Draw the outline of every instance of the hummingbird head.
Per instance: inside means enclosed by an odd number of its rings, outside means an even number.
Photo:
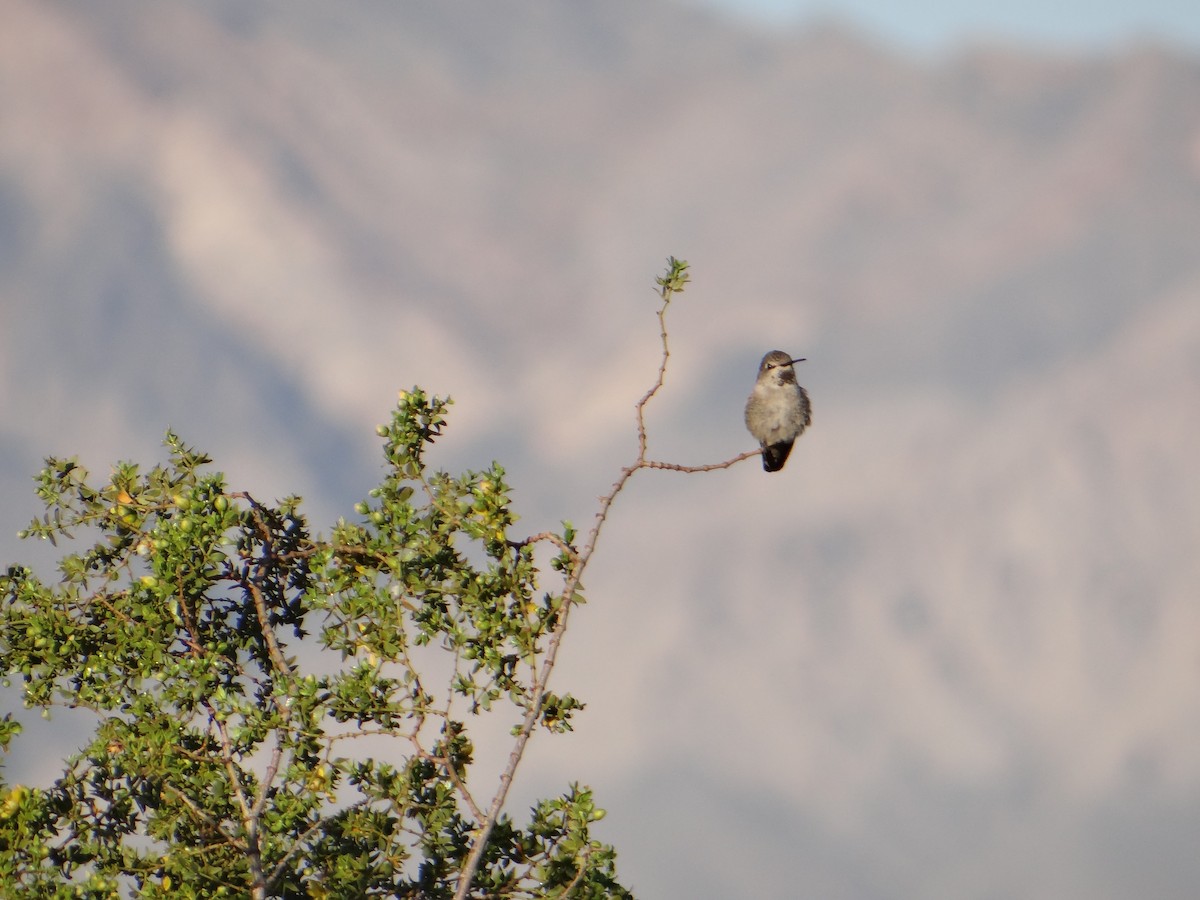
[[[792,358],[790,354],[780,350],[773,350],[765,355],[760,363],[759,374],[760,379],[769,373],[777,381],[795,381],[795,374],[792,368],[794,363],[805,361],[805,358]]]

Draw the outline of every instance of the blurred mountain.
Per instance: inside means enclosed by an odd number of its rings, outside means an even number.
[[[397,388],[417,384],[457,401],[437,462],[452,469],[500,460],[509,470],[531,532],[568,517],[581,524],[633,450],[632,410],[658,365],[652,279],[670,253],[692,262],[694,282],[670,311],[672,366],[650,418],[653,455],[684,463],[718,461],[750,447],[740,413],[761,353],[777,346],[801,354],[816,418],[781,475],[766,477],[754,463],[698,478],[641,473],[614,509],[560,677],[591,704],[574,736],[539,747],[522,788],[530,797],[577,778],[597,786],[626,879],[648,896],[810,896],[833,897],[1187,897],[1200,875],[1187,834],[1200,829],[1200,415],[1200,59],[1167,47],[1135,43],[1110,56],[1076,56],[982,43],[935,61],[912,60],[835,23],[769,34],[664,0],[582,4],[365,1],[354,4],[9,0],[0,32],[0,502],[9,536],[36,512],[29,480],[44,454],[79,454],[97,470],[118,458],[155,459],[166,426],[212,452],[235,484],[267,496],[303,492],[319,525],[348,510],[378,476],[372,425],[385,418]],[[18,751],[7,776],[49,777],[45,751]],[[5,537],[7,560],[39,553]]]

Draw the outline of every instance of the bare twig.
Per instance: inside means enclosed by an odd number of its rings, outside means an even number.
[[[663,386],[669,358],[668,336],[665,319],[665,315],[673,292],[666,283],[660,282],[662,286],[660,294],[663,302],[657,313],[660,327],[660,337],[662,348],[662,354],[656,380],[654,384],[638,402],[635,408],[637,420],[638,441],[639,447],[639,461],[644,459],[647,449],[647,436],[644,415],[645,406],[657,393]]]
[[[549,542],[573,560],[577,557],[577,550],[553,532],[541,532],[518,541],[509,541],[508,545],[514,549],[519,549],[543,541]]]
[[[759,449],[744,452],[728,460],[716,463],[693,466],[687,466],[653,460],[643,460],[641,468],[655,469],[688,473],[695,473],[726,469],[741,461],[761,455],[763,450]]]
[[[512,545],[518,547],[545,539],[566,552],[571,564],[561,595],[561,615],[549,639],[542,665],[530,687],[530,699],[497,790],[485,818],[480,824],[470,852],[461,872],[454,897],[463,900],[467,897],[491,833],[498,819],[528,741],[539,720],[546,697],[548,684],[567,626],[570,612],[584,572],[596,548],[600,533],[613,503],[633,474],[642,469],[660,469],[683,472],[701,472],[728,468],[737,463],[760,454],[761,450],[748,451],[723,462],[697,466],[687,466],[647,459],[648,440],[644,409],[664,385],[667,365],[670,356],[665,314],[673,295],[682,291],[688,280],[687,264],[670,258],[667,275],[658,279],[662,303],[657,313],[660,327],[661,355],[656,380],[635,406],[637,428],[638,456],[632,464],[623,468],[608,493],[599,499],[600,504],[585,544],[577,552],[554,534],[542,533]],[[582,878],[585,861],[569,890]]]

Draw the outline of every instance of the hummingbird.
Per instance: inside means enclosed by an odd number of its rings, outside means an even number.
[[[795,441],[811,422],[811,407],[807,391],[797,383],[794,364],[806,360],[795,358],[782,350],[773,350],[765,355],[760,364],[754,389],[748,399],[745,410],[745,423],[751,434],[761,444],[763,468],[769,473],[782,469]]]

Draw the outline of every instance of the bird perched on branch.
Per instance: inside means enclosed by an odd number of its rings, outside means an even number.
[[[811,407],[807,391],[797,383],[794,364],[804,361],[778,349],[766,354],[761,361],[755,386],[748,399],[745,411],[745,423],[751,434],[761,445],[764,471],[775,472],[783,468],[794,442],[811,422]]]

